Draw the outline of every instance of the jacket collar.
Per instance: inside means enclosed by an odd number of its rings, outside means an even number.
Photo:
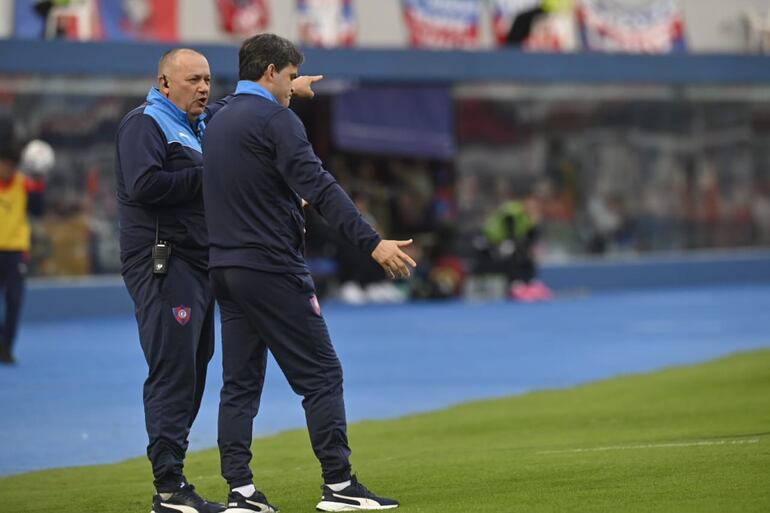
[[[265,87],[255,82],[247,80],[239,80],[235,92],[236,95],[243,94],[249,94],[263,97],[276,103],[279,103],[272,93],[269,92]]]
[[[147,103],[154,106],[178,121],[189,125],[191,124],[189,119],[187,113],[178,107],[160,92],[157,88],[153,87],[149,92],[146,98]],[[199,122],[205,119],[206,114],[205,112],[196,120]]]

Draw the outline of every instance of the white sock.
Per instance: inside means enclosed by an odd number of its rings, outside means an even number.
[[[169,492],[171,493],[158,493],[159,497],[160,495],[161,500],[166,500],[170,499],[174,492]],[[180,489],[184,487],[187,483],[183,480],[180,484]]]
[[[255,484],[250,484],[232,489],[233,492],[237,492],[244,497],[251,497],[256,491]]]
[[[325,485],[333,491],[338,492],[351,485],[351,481],[350,480],[339,483],[331,484],[327,484]]]

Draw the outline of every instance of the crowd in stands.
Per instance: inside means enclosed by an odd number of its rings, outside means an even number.
[[[600,109],[594,121],[569,119],[557,109],[537,124],[516,117],[532,105],[506,107],[512,119],[498,119],[506,109],[487,109],[478,102],[467,102],[458,108],[458,155],[451,161],[432,160],[406,155],[382,155],[336,149],[331,136],[321,137],[325,126],[308,122],[319,156],[374,226],[394,239],[415,235],[414,255],[421,265],[412,281],[388,283],[381,270],[368,264],[309,207],[306,211],[308,222],[308,255],[320,290],[351,303],[388,302],[461,296],[469,277],[492,272],[506,278],[509,295],[520,282],[537,284],[536,271],[523,278],[504,263],[507,257],[520,259],[523,239],[532,264],[565,261],[576,257],[634,255],[650,252],[770,245],[770,158],[763,132],[728,144],[694,147],[697,137],[667,134],[653,127],[643,134],[632,125],[613,128],[611,123],[626,122],[617,112],[609,116]],[[114,273],[119,269],[112,140],[118,115],[138,100],[124,97],[95,97],[64,100],[32,94],[19,95],[6,102],[21,133],[48,140],[57,151],[56,165],[49,176],[46,214],[32,225],[31,276],[62,276]],[[738,122],[761,132],[764,110],[747,106]],[[517,222],[508,235],[489,228],[505,209]],[[67,127],[57,122],[75,104],[81,114]],[[515,234],[526,224],[535,228],[536,237],[522,239]],[[528,220],[515,212],[531,212]]]

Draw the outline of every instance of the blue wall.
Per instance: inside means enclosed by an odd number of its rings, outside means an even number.
[[[593,291],[642,289],[763,283],[770,283],[770,251],[708,253],[666,257],[649,257],[617,262],[599,261],[543,266],[541,278],[558,291],[588,290]],[[133,315],[133,305],[119,277],[108,277],[77,280],[35,280],[30,283],[24,311],[24,321],[40,321],[81,318],[91,318]]]
[[[770,84],[770,59],[764,56],[746,55],[627,55],[590,53],[568,54],[525,53],[515,50],[481,51],[459,51],[340,49],[330,50],[306,49],[302,72],[308,74],[323,73],[329,78],[390,82],[394,81],[451,82],[501,81],[583,83],[605,82],[612,83],[731,84]],[[158,58],[169,45],[106,42],[99,43],[56,42],[28,40],[0,40],[0,73],[6,74],[155,76]],[[238,47],[227,45],[196,45],[195,48],[207,55],[214,75],[222,79],[236,80]]]
[[[706,252],[672,256],[650,256],[631,258],[625,260],[573,262],[563,265],[544,266],[541,273],[543,280],[558,290],[578,289],[582,288],[594,290],[643,289],[694,286],[710,286],[736,284],[770,283],[770,251],[759,250],[742,252]]]
[[[112,277],[100,277],[65,279],[33,279],[29,281],[22,314],[23,321],[44,321],[68,319],[133,315],[133,304],[121,278],[117,276]]]

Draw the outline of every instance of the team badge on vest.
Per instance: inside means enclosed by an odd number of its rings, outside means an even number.
[[[179,324],[183,326],[187,324],[190,320],[191,308],[183,305],[179,305],[181,306],[171,308],[175,319]]]
[[[312,307],[315,313],[320,316],[321,315],[321,311],[319,302],[315,294],[309,300]]]

